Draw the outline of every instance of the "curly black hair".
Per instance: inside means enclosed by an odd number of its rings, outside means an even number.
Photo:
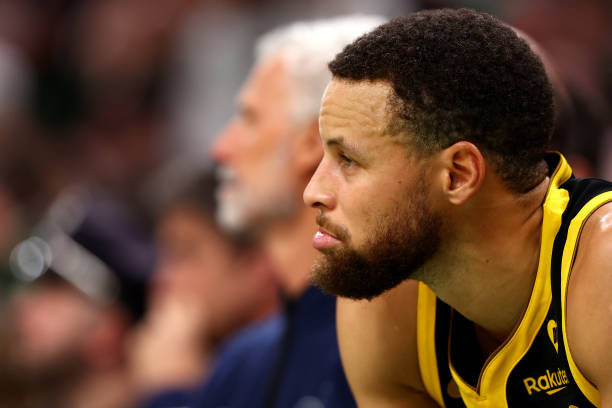
[[[425,10],[405,17],[396,18],[363,36],[344,48],[329,65],[334,78],[353,80],[387,81],[395,91],[388,102],[393,115],[388,127],[393,134],[408,134],[410,142],[423,154],[431,154],[462,140],[473,142],[491,163],[499,176],[511,190],[519,193],[528,191],[545,177],[547,168],[543,158],[548,147],[554,124],[553,92],[541,60],[512,28],[490,15],[467,9]]]

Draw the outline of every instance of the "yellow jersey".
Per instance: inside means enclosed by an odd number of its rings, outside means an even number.
[[[543,219],[539,265],[530,300],[522,318],[515,327],[513,332],[493,354],[485,358],[478,344],[474,324],[442,301],[423,283],[419,283],[417,318],[417,341],[420,372],[427,392],[440,406],[447,408],[523,408],[534,407],[591,408],[600,406],[599,391],[584,377],[575,364],[568,346],[565,327],[566,303],[566,292],[581,228],[589,216],[602,205],[612,201],[612,183],[594,179],[575,179],[565,159],[559,153],[550,153],[546,159],[551,170],[551,179],[543,207]]]

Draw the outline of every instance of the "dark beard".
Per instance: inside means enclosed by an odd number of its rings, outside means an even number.
[[[314,283],[333,295],[355,299],[371,299],[396,286],[407,278],[417,278],[416,273],[433,255],[440,246],[442,216],[431,211],[426,204],[424,189],[418,186],[409,207],[386,216],[378,221],[378,227],[374,232],[362,251],[358,251],[345,242],[344,246],[322,250],[323,255],[313,267],[312,279]]]

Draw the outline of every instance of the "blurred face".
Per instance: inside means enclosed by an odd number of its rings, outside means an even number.
[[[98,312],[96,307],[73,288],[63,282],[51,285],[39,284],[28,288],[15,299],[14,307],[15,331],[15,340],[13,356],[14,362],[18,368],[34,378],[55,380],[79,370],[82,363],[82,352],[88,335],[97,320]]]
[[[405,279],[414,276],[419,269],[435,252],[439,245],[441,218],[430,206],[427,189],[428,159],[419,157],[396,136],[386,133],[390,114],[386,106],[392,88],[381,82],[358,82],[333,79],[324,94],[320,115],[320,130],[324,152],[324,156],[304,193],[305,203],[320,210],[316,220],[320,228],[313,239],[313,245],[324,255],[313,270],[315,282],[331,293],[352,298],[372,298],[393,287]]]
[[[221,185],[217,195],[219,203],[218,219],[225,228],[240,232],[264,227],[268,223],[276,219],[293,215],[297,209],[299,193],[294,181],[295,176],[291,164],[292,135],[296,130],[290,119],[289,94],[289,83],[284,61],[277,56],[262,62],[254,68],[237,99],[238,113],[219,136],[212,151],[215,160],[221,165],[220,172]]]
[[[197,311],[198,315],[197,321],[202,327],[208,337],[221,338],[248,314],[248,299],[249,281],[239,268],[236,253],[226,237],[213,227],[212,221],[196,209],[179,206],[167,213],[161,221],[158,230],[157,239],[161,250],[158,268],[155,275],[152,309],[165,306],[172,302],[179,302],[187,308]]]

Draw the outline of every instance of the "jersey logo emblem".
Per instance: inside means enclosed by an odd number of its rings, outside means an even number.
[[[557,353],[558,353],[558,328],[557,324],[555,320],[549,320],[548,324],[547,325],[547,332],[550,339]]]
[[[550,372],[548,369],[545,374],[538,377],[528,377],[522,380],[529,395],[532,395],[534,391],[535,393],[544,392],[549,395],[554,394],[566,388],[570,382],[565,370],[559,368],[557,371]]]

